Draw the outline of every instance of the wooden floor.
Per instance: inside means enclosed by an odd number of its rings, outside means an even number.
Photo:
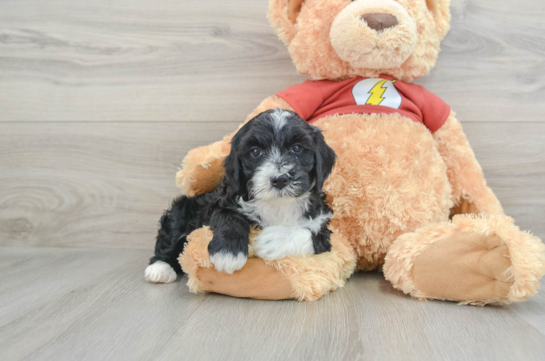
[[[192,295],[185,286],[185,277],[173,284],[153,285],[145,283],[142,276],[142,266],[150,254],[140,250],[94,250],[37,248],[33,249],[5,248],[0,255],[0,360],[246,360],[433,360],[542,360],[545,353],[545,298],[543,294],[527,302],[506,307],[464,307],[453,303],[416,301],[397,291],[378,273],[359,274],[350,279],[346,287],[316,302],[264,301],[237,299],[215,294]]]
[[[160,287],[143,283],[143,270],[152,251],[158,217],[177,193],[173,177],[187,150],[217,140],[237,126],[263,98],[304,80],[295,70],[287,52],[266,21],[267,0],[1,0],[0,5],[0,360],[99,360],[204,359],[209,360],[274,359],[410,359],[545,360],[545,297],[543,293],[527,302],[506,307],[462,307],[452,303],[415,301],[397,292],[377,273],[355,275],[344,288],[314,303],[249,301],[216,295],[190,295],[183,281]],[[458,114],[492,189],[518,225],[545,240],[545,6],[543,0],[529,0],[516,6],[509,0],[452,0],[452,30],[444,41],[438,64],[429,76],[417,81],[447,101]]]

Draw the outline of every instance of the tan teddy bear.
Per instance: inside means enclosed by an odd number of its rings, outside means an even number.
[[[453,300],[471,304],[502,304],[524,300],[536,293],[545,270],[544,246],[538,238],[520,231],[504,213],[498,199],[487,186],[481,169],[454,113],[441,99],[411,81],[427,74],[436,62],[441,41],[448,31],[450,18],[449,0],[270,0],[269,19],[288,48],[298,71],[310,79],[268,98],[248,117],[247,121],[262,111],[277,108],[292,110],[322,130],[326,140],[338,155],[337,163],[324,188],[334,212],[330,227],[333,232],[331,252],[305,258],[289,257],[271,263],[252,257],[243,268],[231,275],[215,270],[208,259],[207,246],[213,235],[208,227],[193,232],[180,261],[189,278],[188,284],[193,291],[211,291],[239,297],[314,300],[341,286],[355,270],[371,270],[382,267],[386,278],[398,289],[416,298]],[[223,178],[222,162],[229,152],[231,134],[219,142],[192,150],[183,161],[183,168],[177,175],[177,183],[184,194],[191,196],[212,190]]]

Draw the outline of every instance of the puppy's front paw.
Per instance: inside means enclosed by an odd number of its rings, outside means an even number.
[[[151,283],[171,283],[176,281],[177,277],[176,273],[172,267],[168,263],[160,261],[158,261],[146,267],[145,274],[145,280]]]
[[[216,270],[230,274],[236,271],[241,269],[246,264],[247,260],[247,256],[241,252],[237,255],[227,252],[221,252],[210,255],[210,260],[216,269]]]
[[[241,235],[226,234],[220,231],[216,231],[211,241],[208,246],[208,251],[210,260],[217,270],[223,272],[230,274],[242,268],[246,263],[248,256],[248,236],[245,237]]]
[[[256,254],[261,258],[268,261],[272,261],[281,259],[287,256],[295,256],[304,257],[315,254],[312,241],[312,234],[308,229],[295,227],[287,227],[281,226],[273,226],[264,228],[262,232],[256,238],[253,247]]]

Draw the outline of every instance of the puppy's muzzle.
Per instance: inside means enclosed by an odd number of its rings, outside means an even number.
[[[286,187],[289,183],[289,176],[284,174],[274,178],[271,178],[271,184],[272,184],[274,188],[276,188],[280,190]]]

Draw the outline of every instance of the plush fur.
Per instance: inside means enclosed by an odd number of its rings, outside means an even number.
[[[545,272],[545,250],[540,240],[519,230],[505,214],[499,201],[487,184],[482,171],[453,111],[441,128],[433,134],[422,125],[398,114],[355,114],[328,116],[315,123],[337,155],[337,164],[323,187],[334,213],[330,223],[332,251],[308,258],[289,257],[273,263],[253,257],[242,270],[227,277],[210,266],[205,245],[212,238],[209,230],[197,229],[180,262],[189,275],[188,284],[193,291],[211,291],[242,297],[273,299],[291,298],[313,300],[342,285],[354,269],[369,270],[384,267],[385,277],[396,288],[416,298],[454,300],[464,304],[504,304],[515,301],[523,301],[537,292],[539,280]],[[385,74],[406,82],[426,75],[436,62],[442,40],[448,30],[450,17],[448,0],[270,0],[269,19],[288,48],[298,71],[312,79],[340,80],[358,76],[373,77]],[[222,176],[215,165],[228,154],[230,134],[225,139],[189,153],[176,179],[185,194],[198,194],[204,188],[216,186]],[[246,121],[265,109],[279,108],[293,110],[285,101],[275,95],[264,101]],[[378,30],[371,27],[371,20],[376,14],[395,17],[394,25]],[[294,239],[305,239],[305,235],[293,234]]]
[[[214,236],[208,247],[210,258],[216,269],[231,274],[244,266],[248,256],[248,240],[251,226],[258,226],[264,230],[257,239],[254,249],[260,257],[267,260],[277,260],[291,255],[303,257],[330,251],[330,232],[327,226],[333,215],[322,192],[324,182],[331,172],[335,161],[335,153],[325,142],[320,130],[308,124],[293,112],[277,109],[261,113],[242,127],[232,139],[230,153],[224,160],[225,175],[222,182],[214,191],[192,197],[182,196],[175,200],[171,208],[161,218],[154,256],[144,274],[149,282],[163,283],[172,282],[182,270],[176,259],[182,253],[190,233],[207,224],[214,230]]]
[[[331,252],[304,258],[296,257],[288,257],[275,261],[266,261],[256,258],[254,250],[255,239],[261,232],[257,229],[252,229],[250,237],[250,244],[248,265],[233,275],[215,272],[207,251],[208,245],[214,235],[208,226],[195,231],[188,237],[190,241],[178,260],[188,275],[187,285],[192,292],[201,292],[209,290],[213,287],[223,287],[224,293],[239,297],[247,297],[261,299],[286,299],[291,298],[301,301],[314,301],[326,294],[343,286],[348,278],[353,274],[356,264],[356,257],[347,241],[335,228],[331,237]],[[260,276],[255,277],[254,271]],[[241,277],[246,282],[241,282]]]
[[[539,279],[545,272],[545,259],[542,255],[545,251],[545,246],[538,238],[527,233],[521,232],[513,224],[513,220],[503,215],[499,215],[486,217],[481,215],[458,215],[453,218],[452,222],[444,222],[438,225],[430,225],[419,229],[415,232],[402,235],[397,239],[388,252],[384,269],[385,275],[396,287],[406,293],[418,298],[449,299],[445,297],[427,294],[418,289],[415,283],[414,266],[417,259],[432,245],[459,233],[486,235],[474,241],[485,241],[497,235],[499,243],[494,242],[492,248],[505,247],[507,252],[505,256],[511,259],[511,265],[498,275],[486,275],[487,278],[498,279],[500,283],[509,283],[508,292],[502,297],[487,299],[463,299],[461,303],[478,305],[491,304],[505,304],[515,301],[522,301],[536,293],[539,286]],[[475,250],[481,260],[491,247],[484,243],[481,248]],[[486,262],[482,261],[475,272],[486,273],[487,269],[481,266]],[[466,276],[476,280],[477,277]],[[459,297],[452,300],[460,301]]]
[[[427,74],[435,64],[439,51],[440,42],[449,29],[450,16],[448,0],[369,0],[361,1],[333,0],[307,0],[302,3],[301,9],[295,24],[289,19],[287,7],[292,0],[270,0],[269,17],[272,25],[276,28],[281,39],[286,43],[299,73],[307,75],[311,80],[328,79],[333,80],[350,78],[358,76],[369,77],[377,77],[381,74],[390,75],[400,80],[408,82]],[[351,57],[343,59],[341,54],[349,54],[362,47],[361,42],[369,42],[369,37],[379,37],[363,27],[347,26],[351,31],[349,35],[360,32],[359,37],[347,36],[340,40],[332,27],[339,14],[357,16],[381,12],[392,13],[401,20],[400,27],[386,31],[381,37],[382,54],[372,54],[374,58],[366,67],[360,67],[367,62],[351,62]],[[396,64],[391,63],[392,54],[409,52],[408,56],[401,56]],[[398,50],[399,46],[413,49]]]

